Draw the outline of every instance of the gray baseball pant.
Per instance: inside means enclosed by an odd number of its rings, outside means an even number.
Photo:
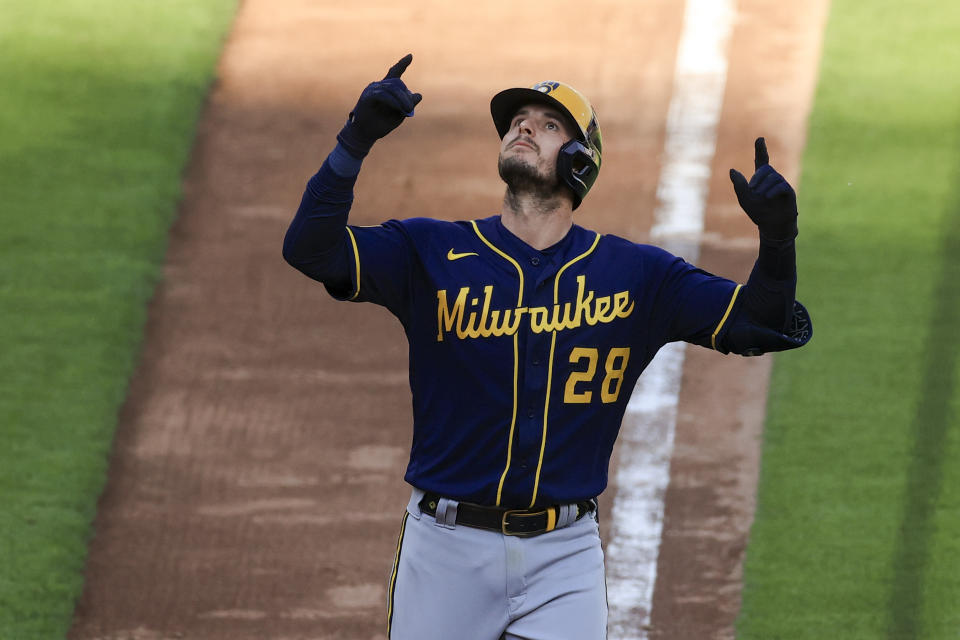
[[[607,608],[603,556],[595,511],[555,531],[525,538],[455,524],[456,501],[439,506],[437,518],[421,512],[418,504],[424,493],[414,489],[404,519],[388,590],[388,635],[391,640],[602,640],[606,638]]]

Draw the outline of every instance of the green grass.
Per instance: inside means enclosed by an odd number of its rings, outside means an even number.
[[[960,429],[957,328],[960,324],[960,72],[960,4],[941,0],[911,2],[834,0],[825,39],[822,65],[800,185],[799,296],[812,312],[815,334],[808,347],[776,358],[769,405],[756,516],[747,552],[743,605],[737,625],[738,638],[776,639],[959,638],[960,628]]]
[[[196,122],[237,0],[0,0],[0,203],[0,408],[0,639],[63,638],[82,586],[82,570],[96,501],[104,482],[111,439],[140,343],[148,301],[159,278],[168,230],[180,198],[180,180],[190,149]]]

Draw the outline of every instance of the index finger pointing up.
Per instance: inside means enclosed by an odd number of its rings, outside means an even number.
[[[769,164],[769,158],[764,137],[758,137],[755,142],[755,170],[764,165]]]
[[[410,64],[412,60],[412,54],[407,54],[389,69],[384,79],[399,78]]]

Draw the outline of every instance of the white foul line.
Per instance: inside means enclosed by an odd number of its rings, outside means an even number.
[[[609,631],[610,640],[637,640],[647,638],[663,522],[664,498],[668,483],[685,347],[681,341],[662,348],[640,378],[627,407],[619,439],[619,463],[615,478],[617,491],[612,507],[611,533],[606,555],[608,583]],[[668,114],[664,158],[657,194],[658,200],[650,241],[693,263],[698,260],[711,163],[716,147],[716,127],[720,116],[727,72],[727,48],[734,15],[734,0],[687,0],[675,71],[673,92]]]

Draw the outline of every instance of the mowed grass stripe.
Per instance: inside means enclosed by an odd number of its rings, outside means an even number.
[[[960,476],[953,461],[959,458],[956,361],[952,335],[958,322],[957,206],[960,201],[960,76],[952,71],[960,68],[960,4],[940,0],[858,2],[834,0],[824,43],[824,52],[800,183],[799,296],[810,308],[816,329],[812,343],[800,351],[776,357],[769,402],[757,510],[746,559],[743,604],[737,626],[738,638],[957,638],[960,628],[956,603],[960,601]]]
[[[65,635],[80,588],[89,529],[105,476],[110,443],[141,338],[147,303],[160,274],[167,234],[180,196],[180,177],[189,155],[196,122],[236,0],[167,0],[163,2],[102,0],[0,0],[0,85],[3,89],[0,111],[0,295],[0,597],[0,638],[56,638]]]
[[[949,448],[947,434],[950,426],[958,424],[956,409],[957,368],[960,352],[956,336],[960,322],[960,165],[954,183],[957,187],[955,201],[947,213],[944,229],[940,271],[934,293],[934,308],[927,330],[921,398],[917,405],[912,437],[913,441],[906,488],[903,498],[901,527],[894,558],[894,581],[889,606],[891,621],[889,637],[893,639],[931,637],[926,631],[960,636],[960,616],[955,611],[958,600],[954,601],[952,611],[939,611],[935,602],[925,603],[925,595],[929,590],[936,597],[938,589],[927,589],[928,573],[935,563],[949,562],[954,571],[960,566],[960,557],[956,552],[938,557],[932,554],[937,532],[938,510],[943,508],[944,469]],[[958,513],[955,495],[960,485],[952,483],[951,508],[943,509],[948,533],[953,526],[953,538],[960,537],[960,522],[949,520],[949,512]],[[950,616],[943,626],[941,613]]]

